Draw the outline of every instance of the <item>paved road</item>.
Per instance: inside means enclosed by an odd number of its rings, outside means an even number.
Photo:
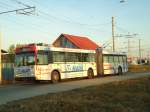
[[[22,98],[27,98],[39,95],[41,95],[49,93],[54,93],[64,91],[66,91],[79,88],[87,87],[87,86],[103,84],[115,81],[119,81],[129,79],[137,78],[145,76],[150,75],[150,72],[145,72],[147,73],[128,73],[124,75],[120,76],[103,77],[101,78],[87,79],[71,81],[64,82],[56,84],[25,84],[21,84],[6,86],[0,86],[0,104],[4,104],[11,101],[15,100],[24,99]]]

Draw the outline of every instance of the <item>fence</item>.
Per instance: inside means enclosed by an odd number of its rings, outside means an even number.
[[[2,70],[2,74],[1,78],[2,80],[2,84],[4,84],[13,83],[14,79],[14,54],[2,54],[2,65],[1,66]]]

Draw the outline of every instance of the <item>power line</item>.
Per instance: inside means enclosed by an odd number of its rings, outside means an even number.
[[[107,31],[102,30],[104,31],[102,31],[101,28],[93,28],[97,26],[97,27],[100,26],[98,27],[103,26],[105,26],[109,24],[110,24],[110,22],[99,24],[88,24],[80,23],[66,19],[63,19],[52,15],[48,13],[46,13],[42,11],[37,11],[44,16],[41,17],[43,18],[51,23],[53,22],[49,20],[51,19],[50,18],[54,20],[55,22],[56,20],[62,22],[63,23],[67,23],[72,25],[72,24],[84,27],[85,28],[91,30],[89,31],[94,30],[100,32],[101,29],[101,32],[109,32]],[[22,5],[25,6],[29,7],[29,5],[25,5],[27,4],[21,2],[17,0],[14,0],[16,1],[12,1],[14,2]],[[21,12],[19,10],[19,14],[26,14],[26,15],[31,13],[35,11],[29,12],[30,11],[26,12],[23,12],[25,11]]]
[[[85,28],[86,29],[91,30],[89,31],[93,30],[99,32],[100,32],[101,29],[97,28],[95,28],[93,27],[97,25],[101,26],[99,25],[104,26],[105,26],[111,23],[109,22],[101,24],[87,24],[79,23],[72,21],[71,21],[67,19],[63,19],[52,15],[43,11],[38,11],[39,13],[40,18],[38,19],[45,19],[43,20],[49,22],[49,24],[51,24],[53,19],[53,21],[57,21],[70,24],[72,25],[73,24],[79,26],[77,27],[81,27],[81,26]],[[37,24],[30,23],[32,24],[30,24],[31,26],[36,28]],[[25,6],[26,4],[25,5],[21,3],[18,4],[23,5]],[[23,24],[23,20],[22,23],[19,24]],[[38,29],[42,30],[39,28],[38,28]],[[42,29],[43,31],[43,28]]]
[[[21,14],[26,14],[24,15],[29,14],[31,14],[31,12],[35,11],[35,7],[26,7],[28,8],[24,8],[12,10],[1,12],[0,11],[0,15],[3,14],[14,12]],[[30,9],[32,10],[27,10]],[[19,11],[20,11],[20,12],[19,13]],[[24,12],[21,12],[22,11]]]
[[[28,13],[32,12],[32,10],[30,11],[29,9],[34,9],[35,11],[35,7],[25,7],[27,8],[23,8],[12,10],[11,10],[0,12],[0,15],[8,13],[10,13],[14,12],[19,13],[19,11],[23,11],[23,13],[21,12],[23,14],[30,14]],[[1,44],[2,46],[1,41],[1,35],[0,37],[0,84],[1,82],[1,72],[2,74],[1,69]]]
[[[17,0],[13,0],[13,1],[26,7],[30,8],[31,6],[28,5]]]
[[[72,25],[73,23],[70,21],[63,20],[50,15],[43,12],[39,11],[39,16],[43,18],[50,23],[52,23],[52,21],[50,21],[50,17],[53,21],[57,20],[61,22],[64,22]],[[75,24],[75,23],[73,24],[81,26],[87,29],[90,29],[91,31],[91,29],[99,32],[101,29],[88,26],[89,25],[81,24]],[[30,14],[31,12],[30,13],[26,11],[27,12],[19,12],[19,14]],[[106,23],[105,25],[108,24],[110,23]],[[105,30],[101,31],[104,32],[104,31]],[[108,32],[107,30],[106,32]],[[16,10],[15,9],[15,11],[16,11]],[[10,11],[9,10],[9,12],[10,12]],[[104,25],[104,24],[103,23],[103,25]]]
[[[38,12],[45,15],[50,17],[51,18],[56,19],[56,20],[64,22],[78,25],[83,26],[92,27],[96,26],[94,27],[98,26],[96,27],[105,26],[112,23],[111,22],[111,21],[104,23],[98,24],[100,23],[95,24],[91,24],[81,23],[73,20],[69,17],[67,17],[63,15],[62,14],[63,18],[58,17],[46,12],[42,10],[39,10]],[[31,2],[39,5],[39,3],[37,1],[30,0],[30,2],[33,1]],[[45,7],[44,6],[44,8],[45,8]]]
[[[23,25],[25,27],[24,29],[26,30],[30,30],[29,27],[33,30],[37,31],[38,32],[42,32],[46,34],[50,33],[48,32],[46,32],[45,29],[41,29],[40,27],[42,27],[37,24],[34,24],[33,22],[29,24],[23,24],[24,22],[24,20],[22,19],[18,19],[21,21],[16,21],[16,19],[8,18],[8,21],[11,23],[18,24],[19,28],[21,25],[21,29]],[[29,25],[29,26],[28,27],[28,25]]]
[[[129,33],[129,31],[128,30],[117,25],[116,24],[116,29],[118,29],[124,32]]]
[[[76,24],[70,21],[66,20],[60,19],[47,13],[42,11],[37,11],[40,13],[38,15],[50,23],[52,23],[52,21],[58,21],[63,23],[67,23],[68,24],[73,25],[73,24],[78,26],[83,27],[86,29],[92,30],[100,32],[100,31],[105,32],[103,29],[103,31],[99,28],[97,28],[86,26],[82,24]],[[106,32],[108,32],[107,30]],[[51,19],[51,20],[50,21],[50,19]]]
[[[15,9],[18,8],[12,5],[8,4],[5,2],[0,1],[0,4],[3,5],[3,6],[9,8],[13,8]],[[5,1],[6,1],[7,0],[5,0]]]
[[[104,26],[110,24],[110,22],[105,23],[101,24],[86,24],[73,21],[72,21],[65,19],[59,18],[50,14],[43,11],[38,11],[39,13],[44,14],[44,15],[50,17],[48,18],[52,18],[56,20],[64,22],[78,25],[83,26],[89,27],[96,26],[100,26],[100,25]]]

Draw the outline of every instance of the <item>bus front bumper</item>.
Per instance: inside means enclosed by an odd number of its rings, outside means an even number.
[[[35,79],[35,77],[15,77],[15,80],[18,81],[34,81]]]

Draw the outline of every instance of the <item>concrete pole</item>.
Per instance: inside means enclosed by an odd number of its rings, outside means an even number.
[[[131,55],[130,52],[131,54],[130,49],[130,40],[128,38],[128,57],[131,57]]]
[[[139,55],[140,65],[141,63],[141,39],[139,39]]]
[[[114,17],[112,17],[112,46],[113,50],[112,48],[113,52],[115,52],[115,39],[114,26]]]

